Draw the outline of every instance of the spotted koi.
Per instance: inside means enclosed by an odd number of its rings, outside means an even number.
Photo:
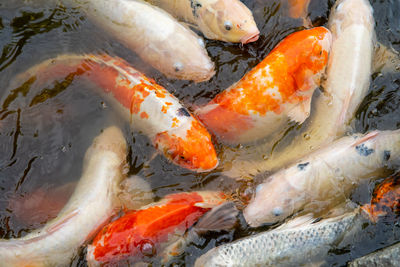
[[[105,263],[111,264],[126,260],[142,259],[145,256],[155,256],[158,252],[162,250],[162,245],[168,243],[174,236],[179,237],[190,227],[204,214],[212,208],[218,206],[226,201],[226,197],[222,192],[202,191],[198,192],[170,194],[160,201],[145,206],[138,210],[129,212],[118,219],[105,226],[97,235],[87,250],[87,259],[89,266],[99,266]]]
[[[302,123],[309,115],[311,99],[313,93],[320,83],[320,79],[326,65],[331,44],[331,36],[330,31],[323,27],[318,27],[313,29],[296,32],[288,36],[271,51],[265,59],[249,72],[239,81],[218,95],[205,106],[196,111],[197,115],[207,127],[223,141],[230,143],[247,142],[256,140],[268,136],[287,124],[289,119]]]
[[[198,172],[211,170],[217,166],[218,161],[214,147],[211,140],[211,136],[201,123],[197,120],[180,104],[178,99],[161,86],[132,67],[123,59],[106,55],[64,55],[46,61],[29,69],[17,78],[17,82],[34,77],[37,84],[53,80],[57,76],[67,75],[71,78],[78,77],[84,77],[102,89],[100,93],[135,129],[139,130],[148,136],[162,153],[175,164]]]

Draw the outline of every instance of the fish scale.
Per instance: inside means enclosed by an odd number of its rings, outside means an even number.
[[[362,221],[361,217],[358,212],[352,212],[338,217],[314,223],[306,222],[291,228],[291,224],[303,219],[302,217],[295,219],[287,224],[270,231],[264,232],[217,247],[212,249],[205,254],[198,258],[195,264],[196,267],[207,266],[297,266],[318,261],[320,256],[325,255],[331,247],[333,245],[341,241],[344,236],[351,233],[351,229],[356,229]]]

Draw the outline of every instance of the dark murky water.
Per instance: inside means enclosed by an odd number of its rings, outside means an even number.
[[[236,182],[220,175],[219,169],[206,174],[196,174],[171,164],[160,155],[150,162],[149,167],[143,168],[151,158],[155,150],[145,136],[131,131],[129,126],[115,115],[100,98],[79,81],[68,83],[49,83],[39,91],[30,91],[28,87],[13,87],[12,82],[15,75],[44,60],[66,53],[104,52],[120,56],[164,86],[190,108],[204,104],[225,88],[236,81],[263,59],[274,46],[287,35],[302,28],[302,21],[286,17],[285,6],[278,0],[245,0],[245,4],[252,10],[261,34],[259,41],[243,47],[239,45],[206,40],[207,49],[216,66],[217,73],[210,81],[198,84],[186,81],[170,80],[141,61],[135,54],[107,36],[87,19],[78,9],[63,6],[47,1],[2,0],[0,4],[0,206],[0,238],[20,237],[44,223],[23,223],[18,220],[8,206],[10,198],[22,196],[39,188],[48,190],[75,180],[80,176],[83,154],[95,136],[112,121],[123,129],[130,145],[130,173],[147,177],[158,198],[170,193],[208,188],[217,188],[228,191],[244,191],[248,182]],[[400,83],[400,73],[392,73],[373,77],[369,93],[359,109],[355,123],[356,130],[360,132],[376,129],[396,129],[400,127],[400,94],[398,90]],[[358,239],[349,247],[332,250],[327,257],[329,265],[338,266],[345,265],[349,260],[400,240],[400,226],[390,221],[367,227],[364,236]],[[377,38],[381,42],[400,51],[400,2],[396,0],[377,1],[372,1],[375,12]],[[252,233],[250,229],[243,228],[238,230],[217,235],[211,234],[189,246],[184,256],[176,259],[175,263],[179,265],[192,265],[197,257],[212,247]],[[311,0],[309,12],[314,25],[325,25],[333,0]],[[363,184],[354,193],[351,199],[360,204],[368,201],[375,182]],[[83,254],[73,262],[73,266],[85,266]]]

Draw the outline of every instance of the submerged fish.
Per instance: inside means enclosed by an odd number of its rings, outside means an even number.
[[[145,61],[164,74],[169,77],[188,80],[193,80],[197,82],[208,80],[214,75],[214,65],[209,58],[202,39],[187,28],[180,24],[170,15],[164,11],[158,8],[141,1],[129,0],[91,0],[83,2],[82,6],[90,18],[107,32],[129,48],[133,50]],[[65,0],[67,1],[80,2],[77,0]]]
[[[6,240],[0,240],[0,253],[1,265],[9,267],[32,266],[69,266],[71,261],[77,254],[79,248],[92,238],[95,233],[103,226],[116,211],[119,206],[119,202],[116,196],[118,185],[124,177],[123,171],[127,154],[126,143],[121,131],[114,126],[106,129],[95,139],[85,155],[82,175],[76,188],[68,202],[55,219],[51,220],[42,228],[28,234],[24,237]]]
[[[110,264],[119,262],[123,260],[131,260],[140,259],[146,256],[154,256],[157,252],[162,250],[162,246],[166,244],[171,238],[182,236],[185,230],[194,224],[204,213],[226,201],[225,195],[221,192],[201,191],[197,192],[170,194],[160,201],[143,207],[138,210],[129,212],[118,219],[105,226],[94,239],[92,244],[88,246],[87,259],[89,266],[96,266],[106,263]]]
[[[349,263],[348,266],[353,267],[361,267],[378,266],[387,267],[391,266],[396,267],[394,266],[399,266],[400,260],[400,243],[398,243],[393,245],[375,252],[362,257],[355,260]]]
[[[365,223],[369,223],[368,219],[374,217],[374,213],[365,208],[372,205],[384,206],[387,213],[395,213],[399,211],[394,207],[400,198],[400,192],[397,187],[391,183],[392,178],[388,177],[378,188],[384,186],[386,195],[381,198],[377,199],[373,197],[371,204],[367,204],[350,212],[343,213],[344,209],[340,207],[333,209],[326,217],[330,217],[319,221],[310,215],[295,218],[275,229],[244,238],[238,240],[212,249],[197,259],[195,266],[285,266],[304,266],[302,265],[314,266],[313,264],[321,264],[329,251],[348,241],[353,239],[354,235],[358,235],[362,233]],[[390,258],[391,261],[400,259],[391,250],[386,257],[378,256],[377,262],[385,263],[385,258]],[[360,259],[359,264],[362,266],[372,266],[360,263],[374,262],[369,259]],[[398,254],[400,248],[396,248]],[[385,197],[389,195],[394,197]]]
[[[186,22],[191,23],[199,28],[206,38],[220,40],[228,42],[240,42],[244,44],[256,41],[259,37],[259,31],[250,10],[239,0],[180,0],[176,1],[164,0],[147,0],[151,3],[164,9],[170,13]]]
[[[308,30],[304,30],[290,34],[273,49],[264,60],[249,72],[239,81],[218,95],[205,106],[195,112],[209,130],[216,134],[223,141],[233,143],[253,141],[270,135],[287,124],[290,119],[301,123],[310,115],[310,105],[313,92],[319,85],[321,76],[325,68],[327,62],[331,44],[331,34],[325,27],[318,27]]]
[[[126,120],[130,122],[133,128],[141,131],[148,136],[155,146],[172,162],[182,167],[195,171],[208,171],[218,166],[218,159],[209,133],[200,122],[191,115],[187,109],[180,104],[178,99],[171,94],[163,87],[157,84],[132,67],[121,58],[104,55],[63,55],[43,62],[29,69],[14,80],[14,84],[27,80],[35,80],[35,86],[41,83],[48,82],[60,77],[71,79],[75,77],[85,77],[102,89],[100,93]]]
[[[393,176],[386,179],[375,188],[373,193],[373,197],[370,204],[363,205],[362,209],[368,214],[371,221],[375,222],[382,216],[386,216],[389,211],[392,213],[400,214],[400,178],[399,173]]]
[[[275,223],[302,209],[306,211],[322,209],[329,205],[333,205],[349,195],[352,189],[364,179],[370,178],[377,172],[386,167],[394,167],[400,163],[400,130],[395,131],[375,131],[363,136],[356,135],[343,137],[329,145],[310,154],[301,160],[285,169],[280,170],[266,179],[264,183],[257,186],[255,195],[248,206],[244,210],[244,217],[249,224],[254,227],[266,223]]]
[[[368,0],[339,0],[331,10],[328,27],[332,34],[333,39],[327,69],[326,80],[323,84],[323,90],[313,101],[313,109],[309,118],[302,126],[302,130],[292,139],[282,142],[285,147],[277,147],[273,144],[268,143],[264,146],[260,146],[247,150],[241,151],[241,155],[235,155],[238,159],[225,174],[232,177],[252,176],[267,171],[276,170],[293,162],[305,156],[310,152],[330,143],[341,136],[349,129],[349,125],[358,107],[368,92],[372,70],[373,45],[375,33],[374,28],[373,10]],[[266,161],[263,155],[268,155]]]

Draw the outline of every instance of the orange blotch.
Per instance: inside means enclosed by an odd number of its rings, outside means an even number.
[[[168,240],[168,236],[179,230],[184,230],[192,226],[208,209],[196,207],[195,204],[203,201],[203,197],[195,193],[184,193],[174,194],[166,197],[165,200],[155,204],[143,210],[133,211],[128,213],[104,227],[95,238],[93,242],[95,260],[105,262],[111,261],[115,258],[119,260],[131,256],[140,256],[140,250],[139,245],[144,241],[148,241],[157,246]]]
[[[308,77],[302,77],[302,74],[312,75],[324,69],[328,59],[328,55],[327,51],[322,51],[322,47],[319,43],[322,39],[327,38],[328,30],[322,27],[296,32],[288,36],[277,45],[263,61],[250,71],[238,82],[226,90],[216,96],[209,104],[217,104],[225,109],[230,110],[243,115],[250,115],[250,111],[257,113],[263,116],[268,112],[274,112],[278,114],[282,111],[282,105],[289,102],[294,103],[304,100],[298,94],[299,89],[316,89],[302,86]],[[296,76],[299,71],[300,75]]]
[[[216,167],[218,163],[217,156],[213,144],[212,144],[210,135],[203,125],[196,120],[193,120],[191,128],[187,132],[185,138],[178,137],[174,134],[171,134],[167,131],[157,134],[154,142],[156,147],[160,148],[164,151],[164,155],[177,165],[189,169],[201,171],[210,170]]]
[[[362,206],[362,210],[368,215],[372,222],[376,222],[379,218],[381,216],[396,214],[399,215],[400,213],[400,174],[395,175],[386,179],[379,185],[374,189],[373,196],[370,203]]]
[[[140,117],[143,118],[148,119],[149,117],[149,115],[145,112],[141,112]]]
[[[171,120],[173,121],[171,127],[174,128],[179,126],[180,120],[177,118],[175,117]]]

